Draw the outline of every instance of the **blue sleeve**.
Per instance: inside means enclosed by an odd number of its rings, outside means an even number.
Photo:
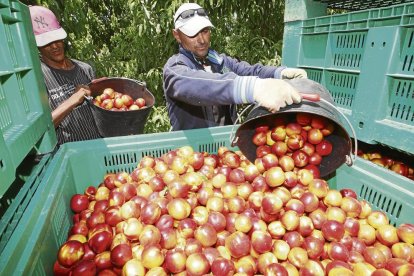
[[[260,78],[272,78],[281,79],[281,71],[287,67],[281,66],[278,67],[274,66],[267,66],[260,64],[256,64],[252,65],[244,61],[239,61],[233,58],[229,57],[225,55],[221,55],[224,61],[224,65],[230,69],[233,72],[240,76],[256,76]]]
[[[178,54],[169,59],[164,67],[163,74],[164,84],[163,82],[165,96],[176,100],[199,106],[214,105],[224,105],[244,103],[253,103],[253,90],[256,79],[254,76],[239,76],[233,72],[228,72],[223,74],[206,72],[202,70],[193,69],[182,60]]]

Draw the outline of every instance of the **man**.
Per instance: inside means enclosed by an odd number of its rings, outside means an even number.
[[[237,60],[223,54],[219,54],[210,47],[210,31],[213,26],[205,10],[196,3],[185,3],[179,7],[174,16],[174,23],[173,36],[179,44],[179,53],[171,57],[164,66],[163,73],[164,89],[172,130],[180,130],[232,124],[236,117],[236,104],[249,103],[256,103],[274,112],[287,105],[301,102],[301,96],[290,84],[282,79],[307,78],[306,70],[282,67],[264,66],[259,64],[251,65],[246,62]]]
[[[44,7],[38,6],[29,6],[33,30],[37,46],[40,54],[41,66],[52,112],[52,118],[56,131],[59,145],[71,141],[76,141],[94,139],[100,137],[94,121],[92,113],[89,106],[84,101],[84,96],[92,94],[87,85],[96,77],[91,66],[83,62],[66,57],[64,40],[68,35],[61,26],[53,12]]]

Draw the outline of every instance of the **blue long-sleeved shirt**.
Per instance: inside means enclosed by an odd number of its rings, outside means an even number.
[[[251,65],[246,62],[237,60],[223,54],[218,55],[215,51],[210,50],[207,58],[211,67],[211,72],[207,71],[203,64],[197,60],[191,53],[180,46],[179,53],[169,58],[163,69],[163,83],[169,116],[173,130],[180,130],[210,127],[222,125],[232,124],[236,117],[236,104],[247,103],[253,103],[253,89],[257,78],[280,78],[280,73],[285,67],[266,66],[259,64]]]

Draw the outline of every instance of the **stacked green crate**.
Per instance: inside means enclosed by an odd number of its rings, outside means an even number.
[[[355,10],[370,9],[380,7],[388,6],[392,4],[394,5],[403,3],[410,2],[410,0],[314,0],[317,2],[328,4],[330,8],[334,8],[351,10]]]
[[[56,138],[47,100],[47,96],[39,63],[39,59],[33,36],[28,7],[17,1],[8,0],[0,0],[0,40],[2,44],[0,48],[0,148],[1,155],[0,166],[0,174],[2,181],[0,185],[0,196],[3,195],[15,178],[15,170],[27,155],[33,149],[40,153],[51,151],[56,143]]]
[[[28,7],[17,1],[9,0],[0,0],[0,132],[0,205],[1,209],[0,222],[0,254],[13,233],[28,205],[40,182],[39,175],[34,175],[25,183],[16,176],[20,167],[29,153],[40,154],[51,152],[56,144],[56,137],[47,97],[46,89],[44,85],[37,48],[34,40]],[[35,172],[40,173],[47,158],[44,158]],[[29,165],[34,167],[34,163]]]
[[[402,1],[313,1],[309,0],[295,1],[286,0],[283,61],[284,65],[303,68],[308,72],[309,78],[319,82],[329,89],[337,105],[347,115],[356,131],[357,139],[369,143],[380,143],[410,153],[414,153],[414,82],[414,3],[398,4]],[[359,11],[354,11],[327,16],[327,7],[338,8],[345,8]],[[377,6],[381,8],[362,9]]]

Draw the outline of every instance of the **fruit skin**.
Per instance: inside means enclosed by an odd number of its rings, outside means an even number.
[[[344,225],[341,223],[337,221],[333,220],[328,220],[323,223],[322,228],[322,233],[326,240],[331,241],[335,241],[339,242],[342,238],[344,236],[345,230]]]
[[[213,261],[211,267],[211,271],[213,274],[214,275],[228,275],[230,276],[234,274],[236,269],[235,268],[234,263],[230,260],[225,259],[221,257],[219,257]]]
[[[410,244],[414,245],[414,224],[406,223],[404,223],[397,227],[397,233],[399,238],[403,241]]]
[[[140,108],[142,108],[146,106],[146,102],[145,99],[141,98],[137,98],[135,101],[135,104]]]
[[[70,240],[66,242],[60,247],[60,248],[58,252],[58,260],[59,264],[65,267],[70,267],[74,265],[80,261],[83,257],[85,252],[84,251],[84,247],[82,243],[76,240]]]
[[[331,154],[332,150],[333,150],[333,146],[332,145],[328,140],[325,139],[320,142],[320,143],[316,145],[315,149],[317,153],[321,155],[323,157],[328,155]]]
[[[120,268],[122,268],[124,264],[128,261],[133,258],[131,246],[127,244],[119,244],[112,249],[110,255],[111,261],[114,266]]]
[[[225,246],[229,251],[231,255],[235,258],[240,258],[249,254],[251,246],[251,242],[248,236],[241,232],[237,231],[233,233],[225,240]]]
[[[186,262],[186,269],[188,274],[189,272],[189,275],[203,275],[209,272],[210,268],[210,265],[207,258],[206,257],[203,253],[193,253],[188,256]]]
[[[82,211],[87,209],[89,205],[89,200],[88,196],[81,194],[76,194],[72,196],[70,202],[70,206],[73,212],[75,213],[79,213]]]

